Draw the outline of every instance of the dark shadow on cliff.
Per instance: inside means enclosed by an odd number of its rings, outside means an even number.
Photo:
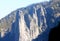
[[[59,24],[55,27],[52,29],[51,30],[49,34],[49,40],[47,41],[60,41],[60,21]]]
[[[52,28],[54,29],[48,28],[44,31],[44,32],[39,35],[38,36],[37,38],[32,40],[32,41],[60,41],[59,39],[60,35],[60,22],[59,25],[55,27]],[[52,39],[53,39],[54,40],[52,40]]]
[[[0,41],[19,41],[19,11],[17,11],[16,15],[16,19],[14,23],[13,24],[12,22],[11,31],[6,34],[3,38],[0,38]]]

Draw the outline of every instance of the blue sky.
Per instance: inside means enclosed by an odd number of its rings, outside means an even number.
[[[19,8],[28,6],[29,5],[35,3],[46,1],[50,1],[48,0],[0,0],[0,19],[4,17],[13,11]]]

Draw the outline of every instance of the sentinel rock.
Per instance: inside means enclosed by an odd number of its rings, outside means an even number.
[[[0,20],[0,32],[1,36],[0,37],[0,41],[47,41],[49,32],[51,28],[52,28],[57,25],[58,21],[60,21],[60,8],[59,10],[60,6],[60,1],[58,2],[59,1],[55,2],[49,1],[51,2],[46,2],[34,4],[26,7],[24,8],[20,8],[12,12],[8,15]]]

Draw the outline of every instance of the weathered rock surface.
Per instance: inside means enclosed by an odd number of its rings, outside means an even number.
[[[58,21],[60,21],[60,1],[56,1],[56,2],[51,1],[49,2],[39,3],[31,5],[27,7],[18,9],[12,12],[8,15],[0,20],[0,30],[1,36],[0,40],[3,41],[47,41],[48,40],[48,36],[49,30],[58,24]],[[38,38],[37,40],[35,39]]]

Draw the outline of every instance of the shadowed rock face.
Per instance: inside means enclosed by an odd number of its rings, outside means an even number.
[[[0,20],[0,30],[1,34],[0,41],[48,41],[48,35],[51,28],[55,27],[58,23],[59,20],[60,22],[60,1],[55,2],[51,1],[49,2],[39,3],[31,5],[27,7],[18,9],[12,12],[11,11],[11,15],[10,13],[9,15],[5,17]]]
[[[50,30],[49,37],[48,41],[60,41],[60,37],[59,39],[60,35],[60,24],[59,22],[58,26],[57,26],[54,28]]]

